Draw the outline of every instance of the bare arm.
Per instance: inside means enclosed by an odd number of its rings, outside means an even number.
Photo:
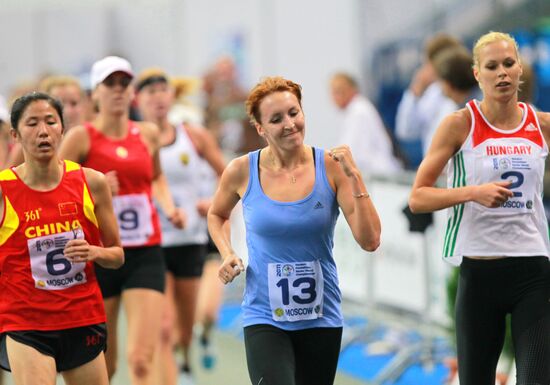
[[[537,116],[543,135],[544,139],[549,146],[550,144],[550,113],[541,112],[537,112]],[[546,158],[546,165],[543,180],[543,190],[545,193],[546,198],[550,190],[550,168],[549,163],[550,159]]]
[[[210,166],[216,173],[218,177],[222,175],[226,165],[222,152],[216,140],[212,134],[204,128],[195,126],[185,125],[190,137],[200,156],[208,162]],[[212,202],[211,197],[206,197],[199,200],[196,206],[197,210],[201,216],[206,216]]]
[[[60,158],[70,160],[82,164],[86,159],[88,155],[90,147],[90,141],[88,133],[84,126],[78,126],[71,128],[64,137],[58,151]]]
[[[470,120],[468,111],[463,109],[446,117],[437,129],[429,149],[417,172],[409,200],[409,206],[414,213],[435,211],[470,201],[474,201],[488,207],[496,207],[514,194],[507,188],[510,182],[496,182],[475,186],[468,186],[453,188],[445,188],[433,187],[448,161],[460,148],[466,139],[470,128]]]
[[[537,111],[536,113],[538,118],[542,133],[547,144],[550,145],[550,113]]]
[[[207,216],[209,232],[223,259],[223,263],[219,271],[219,276],[223,283],[230,283],[244,268],[242,261],[236,254],[232,247],[230,236],[230,228],[229,223],[231,212],[244,193],[248,180],[248,155],[233,160],[227,167],[222,176],[211,206]]]
[[[226,166],[221,149],[213,135],[205,129],[201,127],[191,126],[187,126],[189,134],[201,157],[205,159],[216,173],[219,176],[221,176]]]
[[[373,251],[377,249],[380,243],[381,225],[379,217],[372,201],[363,182],[362,177],[356,166],[348,146],[340,146],[332,149],[328,154],[325,154],[325,162],[329,179],[335,190],[338,203],[342,210],[349,226],[356,241],[364,250]]]
[[[90,193],[94,201],[94,212],[97,220],[101,238],[102,246],[96,245],[91,245],[84,239],[78,239],[69,241],[65,247],[64,253],[66,258],[74,262],[94,261],[104,268],[119,268],[124,262],[124,254],[121,246],[117,222],[113,211],[110,191],[104,175],[101,173],[91,169],[83,168],[90,189]]]
[[[18,142],[16,142],[11,149],[8,154],[5,166],[4,168],[6,168],[18,166],[24,162],[24,156],[21,144]]]
[[[151,123],[141,122],[140,125],[142,136],[146,140],[153,162],[153,177],[152,192],[154,197],[167,217],[176,228],[183,228],[185,224],[185,215],[180,209],[176,207],[165,176],[162,171],[159,154],[160,148],[159,134],[158,127]]]

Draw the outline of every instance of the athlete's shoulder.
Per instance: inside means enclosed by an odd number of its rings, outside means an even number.
[[[250,158],[250,154],[246,154],[235,158],[229,162],[226,168],[225,172],[233,174],[241,174],[243,173],[248,174]]]
[[[83,174],[90,189],[94,190],[100,188],[104,185],[107,185],[106,177],[103,173],[94,169],[86,167],[82,167]]]
[[[234,159],[229,162],[222,175],[222,179],[232,182],[237,183],[241,182],[247,179],[249,175],[249,155],[245,154]]]
[[[143,135],[150,136],[154,136],[159,134],[159,130],[158,126],[154,123],[150,122],[142,121],[140,122],[134,122],[135,126],[139,128],[141,134]]]
[[[82,163],[86,159],[91,143],[89,132],[87,127],[83,125],[73,127],[66,132],[59,148],[59,154],[62,159],[70,159]]]
[[[10,168],[9,168],[1,171],[0,172],[0,181],[5,181],[16,180],[17,178],[17,177],[14,171]]]
[[[221,175],[220,184],[220,190],[223,190],[241,195],[244,191],[248,182],[250,172],[249,171],[249,155],[246,154],[231,160]]]
[[[462,108],[447,115],[442,121],[454,127],[460,128],[469,127],[471,123],[471,114],[467,108]]]
[[[440,129],[448,134],[461,136],[467,135],[470,130],[471,126],[472,120],[471,114],[467,108],[463,108],[451,113],[444,117],[440,124]]]
[[[89,130],[88,126],[84,125],[79,125],[72,127],[64,133],[64,140],[68,140],[66,139],[69,138],[69,140],[74,139],[87,139],[89,135]]]
[[[539,122],[541,129],[546,130],[550,130],[550,113],[547,112],[537,111],[535,113]]]
[[[203,126],[191,123],[185,123],[180,126],[187,132],[192,135],[202,135],[206,132],[208,132],[208,130],[204,127]]]

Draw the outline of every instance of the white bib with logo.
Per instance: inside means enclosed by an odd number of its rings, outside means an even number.
[[[39,237],[27,240],[30,259],[31,271],[35,284],[35,288],[46,290],[62,290],[73,286],[82,284],[87,281],[85,272],[86,262],[72,263],[64,257],[64,247],[69,240],[76,239],[84,239],[84,235],[82,229],[75,229],[71,231]]]
[[[539,161],[538,157],[516,156],[495,156],[491,157],[478,155],[475,160],[475,183],[479,185],[494,182],[507,182],[512,183],[507,187],[515,194],[511,197],[499,207],[495,208],[490,208],[480,205],[476,205],[475,208],[480,211],[484,211],[502,215],[511,215],[519,213],[528,214],[533,214],[534,203],[537,185],[537,181],[540,177],[537,169]]]
[[[324,283],[322,270],[319,261],[314,261],[310,262],[268,263],[268,277],[269,297],[273,321],[286,321],[292,322],[304,320],[312,320],[322,317],[323,313]]]
[[[146,244],[149,238],[153,233],[153,229],[151,207],[149,200],[146,194],[130,194],[113,197],[113,208],[118,222],[122,246],[138,246]]]

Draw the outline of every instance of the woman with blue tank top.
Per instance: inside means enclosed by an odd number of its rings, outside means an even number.
[[[235,253],[231,244],[228,228],[232,209],[242,199],[249,259],[243,305],[245,343],[249,375],[253,384],[288,385],[333,385],[339,353],[342,330],[341,296],[335,263],[332,254],[334,228],[338,214],[341,209],[357,242],[364,250],[372,251],[378,248],[381,228],[378,215],[348,148],[344,146],[336,147],[327,152],[304,144],[305,122],[301,104],[301,85],[280,77],[268,77],[253,88],[246,102],[247,112],[258,133],[269,144],[265,148],[235,159],[229,164],[223,174],[208,215],[208,224],[211,235],[223,258],[218,277],[225,283],[229,283],[244,270],[243,262]]]
[[[438,127],[430,148],[418,170],[409,202],[412,212],[427,212],[448,208],[448,223],[444,241],[443,258],[454,265],[461,265],[456,301],[456,332],[459,380],[461,385],[494,385],[497,365],[503,346],[506,326],[505,317],[510,314],[518,384],[550,384],[550,247],[547,222],[542,201],[544,161],[547,156],[550,137],[550,113],[536,112],[532,106],[518,101],[518,89],[521,83],[522,68],[516,42],[509,34],[491,32],[480,37],[473,49],[473,73],[483,93],[483,100],[469,100],[466,107],[446,117]],[[433,186],[447,164],[447,188]]]

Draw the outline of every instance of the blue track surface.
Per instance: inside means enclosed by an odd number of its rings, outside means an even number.
[[[344,349],[340,356],[339,365],[340,371],[359,380],[368,381],[372,381],[380,371],[391,361],[394,356],[393,354],[372,355],[367,355],[367,345],[360,342],[353,342]],[[430,368],[424,368],[419,365],[414,365],[408,368],[396,382],[388,382],[383,385],[442,385],[448,373],[448,369],[441,364],[437,364]],[[240,334],[241,329],[239,317],[241,313],[240,304],[226,304],[221,308],[219,323],[219,329],[234,334]],[[346,318],[346,327],[361,328],[367,324],[367,319],[360,317]],[[412,339],[415,339],[415,333],[411,331]]]

